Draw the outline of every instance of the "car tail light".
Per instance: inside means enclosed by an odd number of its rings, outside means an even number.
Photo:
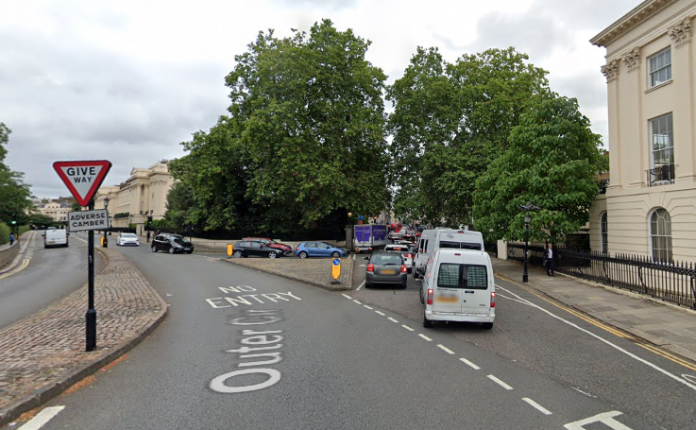
[[[461,253],[456,253],[453,255],[457,256],[461,256]]]
[[[407,269],[406,265],[401,265],[401,270],[400,268],[401,273],[407,273]]]
[[[359,252],[359,248],[357,246],[355,249],[355,252]]]
[[[404,254],[404,257],[407,258],[413,258],[413,255],[409,253],[408,254]]]
[[[495,300],[496,294],[495,292],[491,292],[490,307],[493,308],[495,307]]]
[[[370,272],[374,272],[374,264],[371,263],[367,265],[367,271]]]
[[[368,250],[371,251],[374,249],[371,247],[369,247]]]
[[[429,305],[432,305],[433,303],[433,289],[428,289],[427,294],[427,299],[426,303]]]

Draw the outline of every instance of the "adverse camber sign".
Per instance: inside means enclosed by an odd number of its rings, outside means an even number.
[[[68,161],[56,162],[52,165],[56,171],[68,188],[80,206],[87,206],[100,186],[112,166],[111,162],[104,160],[95,160],[91,161]]]

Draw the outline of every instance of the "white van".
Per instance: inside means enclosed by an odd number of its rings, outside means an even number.
[[[484,329],[492,329],[495,317],[495,281],[490,257],[486,252],[470,250],[440,249],[428,263],[421,288],[421,300],[424,305],[423,326],[427,328],[433,327],[433,321],[476,322],[483,323]]]
[[[49,229],[43,234],[44,238],[44,248],[47,248],[55,246],[60,246],[69,247],[68,233],[66,229]]]
[[[421,235],[417,251],[415,263],[414,278],[416,279],[425,273],[427,263],[439,249],[447,248],[476,250],[483,251],[485,248],[482,233],[468,230],[457,230],[446,228],[448,229],[425,230]]]

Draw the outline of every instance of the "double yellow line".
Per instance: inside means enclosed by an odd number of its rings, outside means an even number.
[[[29,265],[30,259],[24,259],[19,267],[16,268],[2,275],[0,275],[0,280],[1,280],[8,277],[13,275],[21,271],[27,267]]]

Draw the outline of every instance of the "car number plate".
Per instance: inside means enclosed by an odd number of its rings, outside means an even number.
[[[392,275],[396,273],[395,270],[383,270],[382,269],[381,274],[385,274]]]
[[[458,297],[456,296],[439,296],[435,298],[437,302],[448,303],[457,303],[458,301]]]

